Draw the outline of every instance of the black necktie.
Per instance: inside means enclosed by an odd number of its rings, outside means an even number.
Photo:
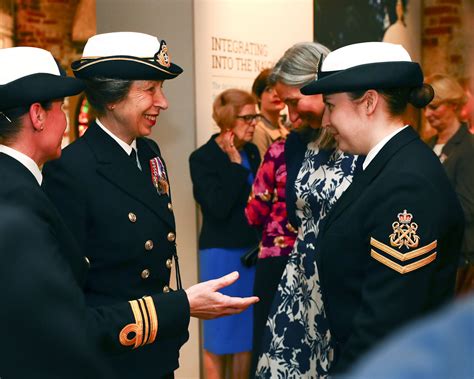
[[[139,164],[138,163],[136,150],[133,147],[132,150],[129,156],[134,165],[141,171],[141,168]]]

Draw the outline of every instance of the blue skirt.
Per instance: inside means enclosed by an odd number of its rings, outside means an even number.
[[[227,316],[212,320],[203,320],[204,349],[212,353],[220,355],[225,354],[231,354],[241,352],[250,352],[252,348],[253,324],[253,307],[249,307],[247,310],[237,315]],[[251,248],[241,248],[231,249],[213,248],[200,250],[199,254],[200,268],[200,281],[204,281],[214,279],[227,274],[233,271],[238,271],[240,275],[238,280],[230,286],[222,289],[219,292],[229,296],[245,297],[253,295],[253,288],[255,272],[255,267],[248,268],[242,265],[240,261],[240,256]]]

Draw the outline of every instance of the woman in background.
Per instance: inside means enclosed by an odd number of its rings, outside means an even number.
[[[335,148],[334,139],[321,127],[324,105],[321,95],[303,96],[299,90],[302,86],[311,82],[317,74],[320,62],[330,51],[324,46],[317,43],[309,42],[297,44],[287,50],[274,67],[270,80],[280,97],[288,107],[290,121],[295,125],[302,125],[288,136],[285,147],[286,166],[287,170],[286,199],[289,222],[299,230],[296,241],[274,298],[261,343],[261,352],[258,362],[256,376],[260,378],[287,377],[296,377],[307,378],[325,375],[329,369],[331,342],[320,291],[318,270],[315,264],[315,248],[321,221],[325,218],[332,206],[351,183],[357,160],[354,156],[345,154]],[[321,343],[321,348],[317,350],[311,348],[317,343]]]
[[[465,228],[460,262],[457,276],[456,293],[461,294],[474,290],[474,136],[468,131],[468,125],[460,120],[460,112],[467,100],[466,94],[463,88],[453,77],[442,74],[436,74],[427,78],[426,82],[433,87],[435,94],[433,101],[425,108],[425,116],[431,127],[437,131],[437,135],[428,141],[429,146],[435,151],[444,167],[449,178],[455,189],[464,212],[465,220]]]
[[[256,171],[260,163],[260,159],[257,147],[251,143],[258,117],[256,109],[256,99],[249,93],[236,89],[229,89],[217,96],[213,104],[213,118],[221,131],[211,137],[209,141],[192,153],[189,160],[194,196],[201,209],[203,220],[199,241],[200,279],[212,279],[234,270],[239,271],[241,277],[239,283],[228,288],[223,293],[235,296],[246,296],[252,294],[255,269],[243,266],[240,259],[243,254],[258,243],[257,233],[246,223],[244,211]],[[224,318],[218,321],[204,321],[204,367],[208,379],[219,378],[226,378],[226,359],[231,358],[231,377],[244,379],[248,376],[252,343],[252,309],[238,315]]]
[[[252,142],[257,146],[262,160],[267,150],[272,143],[280,139],[285,139],[289,132],[282,123],[280,113],[285,108],[285,104],[281,100],[275,90],[274,86],[269,84],[269,77],[272,70],[267,68],[261,71],[255,80],[252,86],[252,92],[258,101],[258,106],[261,116],[256,125]]]

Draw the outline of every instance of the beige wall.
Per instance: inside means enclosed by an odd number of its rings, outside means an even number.
[[[195,147],[195,128],[193,38],[192,0],[135,0],[131,1],[117,0],[97,0],[97,33],[116,31],[134,31],[148,33],[166,41],[173,61],[183,67],[184,71],[178,78],[165,82],[164,88],[170,104],[169,109],[161,113],[151,137],[159,143],[170,174],[173,202],[177,226],[177,240],[183,284],[185,288],[197,282],[196,225],[196,210],[193,198],[188,163],[188,157]],[[180,368],[176,373],[176,378],[199,378],[199,335],[198,322],[192,318],[190,329],[190,339],[181,350]]]

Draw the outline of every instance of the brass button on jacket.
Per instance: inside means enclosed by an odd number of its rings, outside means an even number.
[[[171,203],[168,203],[168,210],[171,212],[173,212],[173,207]]]
[[[141,274],[141,278],[143,279],[147,279],[150,275],[150,270],[148,269],[144,269]]]
[[[170,288],[168,286],[164,286],[163,289],[163,293],[167,293],[170,292]]]
[[[149,251],[153,249],[154,245],[152,240],[147,240],[145,243],[144,248],[145,246],[145,250]]]
[[[131,211],[128,215],[128,217],[130,221],[130,222],[135,223],[137,219],[137,216],[132,212]]]
[[[173,264],[172,261],[172,259],[167,259],[166,262],[166,267],[169,269],[171,269]]]
[[[175,234],[173,232],[169,232],[167,236],[168,241],[173,242],[175,241]]]
[[[90,268],[91,264],[90,266],[90,261],[88,257],[86,256],[84,256],[84,258],[88,268]]]

